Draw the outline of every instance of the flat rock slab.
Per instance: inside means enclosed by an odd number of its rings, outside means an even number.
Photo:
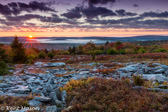
[[[13,93],[25,94],[30,92],[30,89],[15,89],[11,90]]]
[[[48,108],[47,106],[47,110],[46,108],[47,112],[57,112],[57,106],[49,106]]]
[[[0,88],[7,88],[12,86],[10,84],[0,83]]]
[[[34,97],[34,100],[44,102],[49,102],[53,99],[47,97],[41,96],[39,97]]]
[[[33,100],[31,100],[28,102],[30,106],[41,106],[43,104],[39,101]]]
[[[164,76],[161,74],[142,74],[142,75],[144,79],[156,81],[156,79],[159,83],[163,83],[164,81],[168,81],[168,78]]]
[[[54,67],[63,66],[67,65],[63,62],[59,62],[55,63],[48,63],[43,66],[50,67]]]

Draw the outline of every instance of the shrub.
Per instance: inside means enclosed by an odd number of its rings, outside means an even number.
[[[144,49],[139,49],[138,52],[140,54],[142,54],[146,52],[146,50]]]
[[[92,56],[92,60],[95,60],[95,53],[94,52],[90,55]]]
[[[168,100],[168,95],[165,93],[156,93],[148,91],[144,89],[140,90],[132,89],[133,84],[130,84],[128,80],[124,80],[118,81],[111,79],[91,78],[90,78],[86,80],[73,81],[75,80],[70,81],[64,88],[61,88],[61,90],[66,90],[68,95],[67,100],[67,105],[70,106],[71,104],[71,108],[67,110],[62,111],[65,112],[152,112],[159,111],[163,112],[167,112],[168,110],[168,104],[167,106]]]
[[[51,59],[55,58],[54,57],[54,53],[50,52],[46,55]]]
[[[163,48],[158,48],[160,49],[155,50],[155,52],[167,52],[167,50]]]
[[[41,51],[38,56],[40,59],[45,59],[46,55],[43,51]]]
[[[113,49],[108,49],[107,52],[108,55],[115,54],[117,54],[117,50]]]
[[[135,84],[139,86],[143,86],[144,82],[144,78],[143,80],[141,75],[140,77],[139,75],[137,76],[133,76],[133,80],[134,84]]]
[[[34,59],[36,58],[35,55],[31,54],[29,55],[28,56],[28,63],[31,64],[32,64]]]
[[[9,73],[8,71],[8,67],[6,63],[4,61],[0,61],[0,75],[5,75]]]
[[[104,53],[104,51],[102,50],[94,50],[93,53],[94,51],[95,55],[99,55]]]

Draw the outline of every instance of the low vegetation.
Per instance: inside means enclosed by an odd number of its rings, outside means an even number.
[[[66,112],[116,112],[157,112],[155,111],[167,112],[168,110],[168,95],[163,93],[157,93],[148,91],[144,89],[140,90],[132,89],[133,85],[128,82],[130,81],[124,79],[120,81],[118,81],[111,79],[107,80],[107,79],[94,78],[90,78],[86,80],[75,81],[73,80],[68,83],[64,88],[61,88],[61,90],[67,90],[68,98],[67,97],[68,106],[72,106],[68,109],[63,111]]]
[[[7,109],[6,106],[11,107],[13,107],[14,111],[13,109],[14,112],[16,108],[18,107],[22,108],[20,107],[30,107],[30,104],[29,106],[28,101],[33,99],[34,98],[30,96],[24,97],[19,97],[21,98],[9,96],[0,96],[0,107],[4,107],[4,109]],[[3,110],[3,112],[9,112],[9,110]]]

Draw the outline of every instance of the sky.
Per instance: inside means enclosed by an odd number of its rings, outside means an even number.
[[[35,37],[86,37],[90,36],[111,37],[123,37],[145,35],[168,35],[168,0],[0,0],[0,37],[17,35],[18,36],[27,36],[32,35]]]

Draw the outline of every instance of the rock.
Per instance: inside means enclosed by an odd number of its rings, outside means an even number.
[[[158,73],[164,73],[165,71],[166,70],[162,68],[160,69],[159,69],[153,72],[157,74]]]
[[[91,73],[88,71],[81,71],[79,74],[81,75]]]
[[[33,89],[31,93],[36,94],[40,94],[41,92],[41,91],[37,89]]]
[[[26,94],[30,92],[30,89],[18,88],[20,89],[15,89],[11,90],[13,93]]]
[[[77,76],[73,77],[74,80],[78,80],[87,78],[87,76],[85,75],[75,75]]]
[[[48,84],[54,84],[54,78],[56,77],[50,77],[50,78],[47,83]]]
[[[44,102],[50,102],[51,100],[52,99],[47,97],[41,96],[39,97],[34,97],[34,100]]]
[[[0,88],[7,88],[12,86],[9,84],[4,83],[0,83]]]
[[[50,67],[54,67],[63,66],[67,65],[63,62],[58,62],[56,63],[49,63],[46,65],[44,66]]]
[[[57,96],[58,95],[54,92],[51,92],[49,96],[51,96],[49,97],[55,100],[58,99]]]
[[[55,102],[57,106],[61,106],[63,103],[63,102],[59,100],[55,100]]]
[[[33,83],[38,84],[43,84],[43,80],[37,79],[33,81]]]
[[[141,86],[136,86],[131,88],[135,89],[143,89],[145,87]]]
[[[132,64],[134,65],[129,65],[123,68],[119,68],[118,70],[128,72],[126,73],[130,72],[134,72],[138,71],[138,68],[139,64]]]
[[[64,110],[69,111],[70,111],[71,108],[72,110],[72,106],[70,106]]]
[[[157,82],[162,83],[165,81],[168,81],[168,78],[164,76],[161,74],[144,74],[142,75],[144,79],[155,81],[159,81]]]
[[[49,106],[48,108],[47,106],[46,112],[57,112],[57,106]]]
[[[17,110],[15,111],[8,111],[11,112],[27,112],[23,110]]]
[[[168,70],[167,70],[164,75],[167,77],[168,77]]]
[[[168,89],[168,85],[160,85],[158,86],[154,86],[154,88],[159,88],[164,89]]]
[[[37,62],[33,64],[38,67],[42,67],[44,63],[42,62]]]
[[[53,86],[50,84],[48,85],[46,85],[46,89],[49,94],[53,89]]]
[[[0,77],[1,82],[4,78],[3,76],[0,76]]]
[[[168,89],[164,89],[156,88],[148,88],[149,91],[160,92],[168,92]]]
[[[61,92],[61,93],[62,98],[61,96],[63,103],[66,103],[67,94],[65,90]]]
[[[39,101],[33,100],[31,100],[28,102],[30,106],[41,106],[43,104]]]
[[[22,81],[18,81],[17,84],[21,85],[26,82]]]

